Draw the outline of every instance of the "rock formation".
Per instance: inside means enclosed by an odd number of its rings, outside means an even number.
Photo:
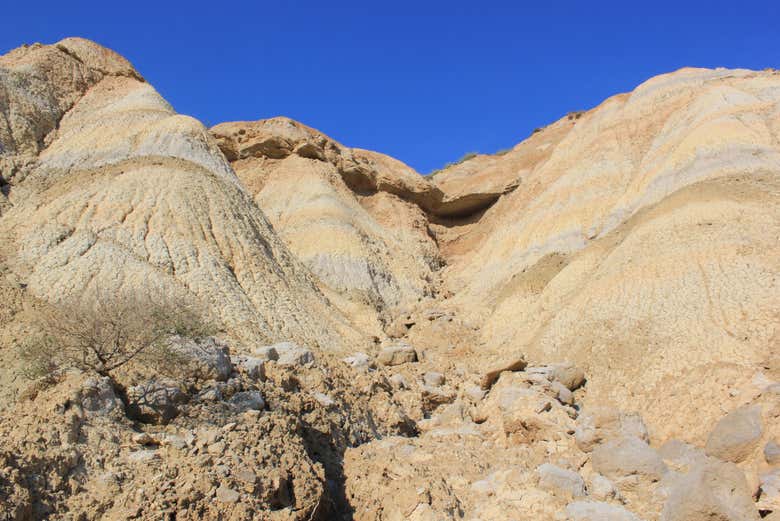
[[[588,111],[570,113],[499,155],[476,155],[427,177],[381,153],[346,147],[321,132],[286,118],[223,123],[208,129],[190,117],[178,115],[124,58],[90,41],[70,37],[54,45],[28,45],[0,57],[0,437],[0,516],[4,519],[86,519],[495,520],[510,519],[671,521],[772,519],[780,514],[780,80],[778,71],[686,69],[657,77]],[[76,300],[88,303],[125,293],[195,305],[214,330],[200,336],[172,326],[151,358],[135,357],[114,374],[32,359],[46,329],[46,311]]]
[[[15,50],[0,61],[5,108],[0,139],[8,204],[0,228],[11,243],[13,269],[35,295],[52,301],[86,293],[97,288],[109,292],[138,288],[166,293],[194,294],[238,338],[297,339],[319,345],[337,345],[350,337],[347,324],[314,287],[310,276],[272,231],[265,217],[242,186],[205,128],[193,118],[178,115],[121,56],[82,39],[67,39],[53,46],[35,46]]]

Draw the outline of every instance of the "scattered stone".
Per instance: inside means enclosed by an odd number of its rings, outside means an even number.
[[[443,385],[445,381],[445,377],[442,373],[436,372],[428,372],[423,375],[423,380],[426,385],[434,387],[438,387]]]
[[[150,449],[146,449],[129,453],[127,458],[129,462],[138,463],[146,463],[159,458],[158,450]]]
[[[155,440],[147,433],[144,432],[133,435],[132,439],[134,443],[141,445],[151,445],[155,443]]]
[[[713,458],[709,458],[694,466],[687,474],[677,477],[671,486],[660,517],[661,521],[710,521],[714,520],[733,521],[758,521],[759,515],[743,472],[733,463],[720,461]]]
[[[399,344],[382,349],[377,357],[377,361],[381,364],[387,366],[394,366],[403,364],[416,362],[418,358],[416,350],[412,347],[406,344]]]
[[[659,453],[664,460],[677,467],[688,469],[694,465],[703,462],[707,457],[703,450],[684,442],[678,440],[672,439],[663,444],[659,449]]]
[[[350,356],[343,359],[343,361],[358,371],[363,372],[368,372],[372,366],[372,362],[370,357],[366,354],[361,352],[357,352]]]
[[[316,392],[313,396],[318,403],[324,407],[328,408],[334,405],[335,401],[329,396],[325,394],[320,392]]]
[[[223,434],[220,429],[214,428],[203,429],[203,430],[199,432],[199,437],[203,445],[210,445],[217,442],[221,439]]]
[[[539,386],[545,389],[551,387],[551,372],[537,372],[538,368],[527,368],[526,371],[520,373],[525,381],[533,385]],[[563,386],[558,381],[558,385]]]
[[[170,434],[165,434],[161,440],[161,444],[173,447],[179,450],[184,450],[188,445],[187,440],[183,437],[178,435]]]
[[[215,402],[222,401],[223,397],[222,393],[219,388],[215,387],[210,387],[203,390],[197,395],[197,400],[205,402]]]
[[[582,497],[586,496],[586,491],[585,482],[578,473],[547,463],[538,466],[536,472],[539,480],[538,485],[541,489],[551,491],[556,494],[561,494],[567,497]]]
[[[657,482],[667,472],[668,468],[658,453],[645,442],[635,437],[626,437],[612,440],[598,446],[593,450],[592,457],[593,469],[607,477],[617,479],[635,475]]]
[[[224,503],[238,503],[240,498],[240,494],[235,490],[224,485],[221,485],[216,492],[216,497],[217,501]]]
[[[299,367],[314,362],[315,358],[313,352],[309,349],[290,342],[283,342],[273,346],[278,353],[277,363],[281,366],[290,366]]]
[[[595,474],[591,479],[590,485],[588,488],[588,492],[590,496],[597,500],[603,501],[616,500],[620,500],[621,498],[620,494],[616,486],[606,477],[600,474]]]
[[[80,391],[80,398],[81,404],[88,416],[104,416],[114,414],[118,414],[122,412],[123,405],[121,401],[115,393],[110,380],[107,376],[102,378],[91,378],[85,381]]]
[[[506,371],[521,371],[526,368],[527,364],[524,357],[521,354],[520,357],[509,361],[497,364],[491,369],[484,373],[480,381],[480,386],[487,391],[498,379],[501,374]]]
[[[249,410],[255,410],[259,411],[264,409],[265,403],[262,393],[259,391],[243,391],[237,393],[231,397],[230,402],[235,407],[241,412]]]
[[[589,501],[578,501],[568,504],[565,511],[567,521],[641,521],[641,519],[623,507],[603,502]]]
[[[470,385],[465,388],[464,393],[467,398],[473,403],[477,403],[481,401],[485,396],[487,392],[478,385]]]
[[[127,393],[129,404],[128,408],[132,416],[148,423],[166,423],[177,416],[179,411],[177,406],[187,401],[188,397],[175,382],[167,380],[152,380],[145,383],[127,388]]]
[[[279,359],[279,354],[276,349],[272,344],[271,346],[263,346],[257,347],[252,351],[254,356],[263,360],[268,361],[275,361]]]
[[[596,445],[612,439],[630,437],[635,437],[646,442],[650,440],[647,429],[640,415],[636,413],[627,413],[608,407],[594,407],[586,410],[578,416],[575,434],[575,440],[579,448],[585,452],[591,452]]]
[[[205,380],[211,380],[224,381],[228,379],[232,371],[232,365],[230,359],[228,347],[212,337],[201,339],[195,339],[179,336],[174,336],[169,341],[168,348],[174,357],[173,361],[178,365],[178,369],[185,372],[184,376]]]
[[[247,469],[241,469],[233,473],[236,479],[245,483],[254,484],[257,480],[257,475],[253,472]]]
[[[432,387],[427,385],[423,385],[421,394],[423,411],[431,412],[438,408],[441,405],[453,403],[457,397],[456,393],[448,389],[440,387]]]
[[[573,364],[568,362],[558,364],[554,364],[552,373],[553,379],[559,382],[565,386],[572,392],[582,386],[585,382],[585,376],[584,372]]]
[[[772,472],[765,474],[760,477],[760,486],[757,507],[759,511],[780,511],[780,468]]]
[[[260,357],[253,357],[240,355],[238,356],[232,356],[231,361],[235,366],[245,373],[246,373],[248,377],[254,380],[263,381],[265,380],[265,365],[267,359]]]
[[[728,414],[718,422],[708,438],[705,448],[706,454],[727,461],[738,463],[745,460],[757,447],[763,432],[760,405],[740,407]]]
[[[555,394],[556,398],[563,404],[568,405],[574,405],[574,396],[570,389],[561,383],[557,381],[553,381],[551,385],[552,390]]]
[[[212,444],[208,445],[207,450],[208,453],[215,456],[221,456],[224,452],[227,446],[224,441],[219,441]]]
[[[408,389],[409,385],[405,377],[402,374],[398,373],[391,376],[389,380],[394,387],[398,389]]]

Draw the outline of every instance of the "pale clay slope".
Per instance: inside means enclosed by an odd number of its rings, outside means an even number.
[[[521,352],[536,360],[573,360],[587,369],[590,399],[647,411],[646,419],[660,440],[672,434],[699,442],[709,424],[723,414],[720,406],[730,386],[741,387],[768,364],[777,376],[778,335],[780,248],[780,73],[770,72],[687,69],[650,79],[630,94],[615,96],[582,116],[545,159],[521,177],[520,187],[499,202],[447,248],[460,254],[468,243],[468,252],[452,257],[444,277],[454,287],[466,287],[455,297],[459,307],[477,311],[485,317],[481,343],[493,353]],[[437,184],[444,187],[446,172],[438,175]],[[496,160],[513,163],[510,154]],[[546,130],[530,139],[543,138]]]
[[[0,127],[11,131],[2,135],[4,164],[27,165],[11,178],[10,207],[3,212],[3,236],[11,238],[17,249],[12,259],[16,273],[35,295],[55,301],[98,289],[104,293],[139,288],[191,296],[207,305],[208,311],[236,337],[245,339],[278,340],[294,339],[332,349],[358,341],[356,335],[316,288],[306,270],[289,253],[243,188],[206,129],[194,119],[179,115],[117,55],[86,40],[68,39],[54,46],[36,46],[17,50],[2,59],[3,89],[10,102]]]
[[[284,117],[254,122],[223,123],[211,129],[242,182],[290,249],[320,281],[322,289],[364,330],[383,337],[383,329],[401,311],[434,294],[434,273],[440,262],[435,242],[429,234],[427,218],[423,210],[412,201],[431,190],[426,180],[402,163],[377,153],[346,148],[314,130]]]
[[[475,158],[442,171],[430,181],[442,195],[425,187],[405,165],[375,153],[370,168],[353,166],[364,152],[344,148],[320,133],[285,119],[222,124],[212,129],[245,184],[293,250],[311,268],[335,301],[348,297],[340,306],[371,331],[372,309],[351,305],[368,300],[376,310],[424,310],[443,305],[481,328],[479,344],[452,352],[478,371],[497,359],[524,354],[535,361],[573,360],[588,370],[592,400],[651,411],[648,420],[660,440],[674,434],[696,442],[723,411],[710,400],[724,400],[730,388],[724,381],[747,385],[777,350],[778,268],[778,203],[780,74],[772,72],[685,69],[650,80],[631,93],[615,96],[589,112],[571,114],[537,132],[505,154]],[[402,240],[359,209],[378,194],[392,202],[392,213],[416,224]],[[443,352],[472,337],[456,329],[434,331],[422,320],[407,335],[421,346]],[[454,294],[454,298],[436,304],[426,299],[431,272],[429,233],[447,263],[441,295]],[[679,405],[679,394],[697,387],[698,399]],[[285,151],[274,156],[261,148],[281,140]],[[390,195],[427,209],[427,217]],[[378,175],[378,157],[390,168]],[[471,201],[456,210],[448,201]],[[702,419],[691,428],[690,416]],[[687,414],[674,414],[682,406]]]

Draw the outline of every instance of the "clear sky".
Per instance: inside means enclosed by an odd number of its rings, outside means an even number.
[[[346,145],[378,150],[398,158],[425,173],[470,151],[489,153],[516,144],[538,127],[553,121],[570,111],[589,108],[613,94],[630,90],[651,76],[686,66],[780,68],[780,0],[639,2],[557,1],[342,1],[169,2],[165,1],[7,1],[0,8],[0,52],[34,41],[51,43],[69,35],[88,37],[125,55],[179,112],[197,117],[206,124],[286,115],[321,130]]]

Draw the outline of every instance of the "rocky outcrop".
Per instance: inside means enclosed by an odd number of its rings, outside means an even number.
[[[0,85],[4,92],[0,144],[10,209],[4,209],[0,230],[16,247],[9,261],[31,292],[50,301],[99,292],[146,291],[192,298],[202,303],[212,317],[241,339],[293,338],[319,345],[335,346],[358,339],[337,311],[321,295],[304,267],[291,255],[242,186],[205,128],[192,118],[178,115],[121,57],[86,40],[69,39],[52,46],[34,46],[16,50],[0,60]]]
[[[418,204],[431,188],[425,179],[398,161],[379,154],[346,148],[315,130],[285,118],[256,121],[224,123],[210,129],[242,181],[290,249],[318,279],[321,289],[365,331],[381,336],[396,312],[434,294],[435,272],[440,263],[435,242],[429,234],[427,217]]]
[[[776,516],[780,507],[780,395],[777,334],[780,185],[780,75],[772,71],[686,69],[655,78],[586,112],[569,114],[502,154],[476,156],[426,179],[399,161],[375,152],[345,147],[320,132],[286,118],[220,124],[208,130],[193,118],[177,115],[125,59],[89,41],[68,38],[54,45],[20,48],[0,60],[0,336],[0,517],[161,518],[175,511],[177,519],[482,519],[749,520]],[[39,307],[66,299],[119,295],[125,292],[200,304],[221,339],[165,336],[166,363],[151,366],[141,357],[113,376],[87,374],[71,368],[36,376],[24,365],[35,345]]]
[[[519,176],[519,187],[499,200],[477,221],[437,230],[440,247],[448,266],[442,276],[455,296],[451,304],[483,316],[480,340],[489,353],[523,352],[528,359],[553,360],[569,359],[591,374],[589,397],[596,402],[615,399],[622,409],[644,409],[646,422],[665,436],[688,434],[702,443],[706,426],[721,418],[721,408],[711,405],[730,400],[729,392],[750,388],[753,375],[762,369],[776,344],[775,311],[780,304],[776,281],[780,206],[780,146],[778,128],[780,74],[774,71],[685,69],[648,80],[631,93],[618,95],[571,120],[567,118],[540,131],[511,152],[488,161],[480,156],[452,169],[453,181],[472,177],[456,174],[483,163],[501,179],[512,179],[499,166]],[[435,183],[446,191],[449,169],[435,176]],[[699,391],[682,405],[679,395],[694,387]]]

